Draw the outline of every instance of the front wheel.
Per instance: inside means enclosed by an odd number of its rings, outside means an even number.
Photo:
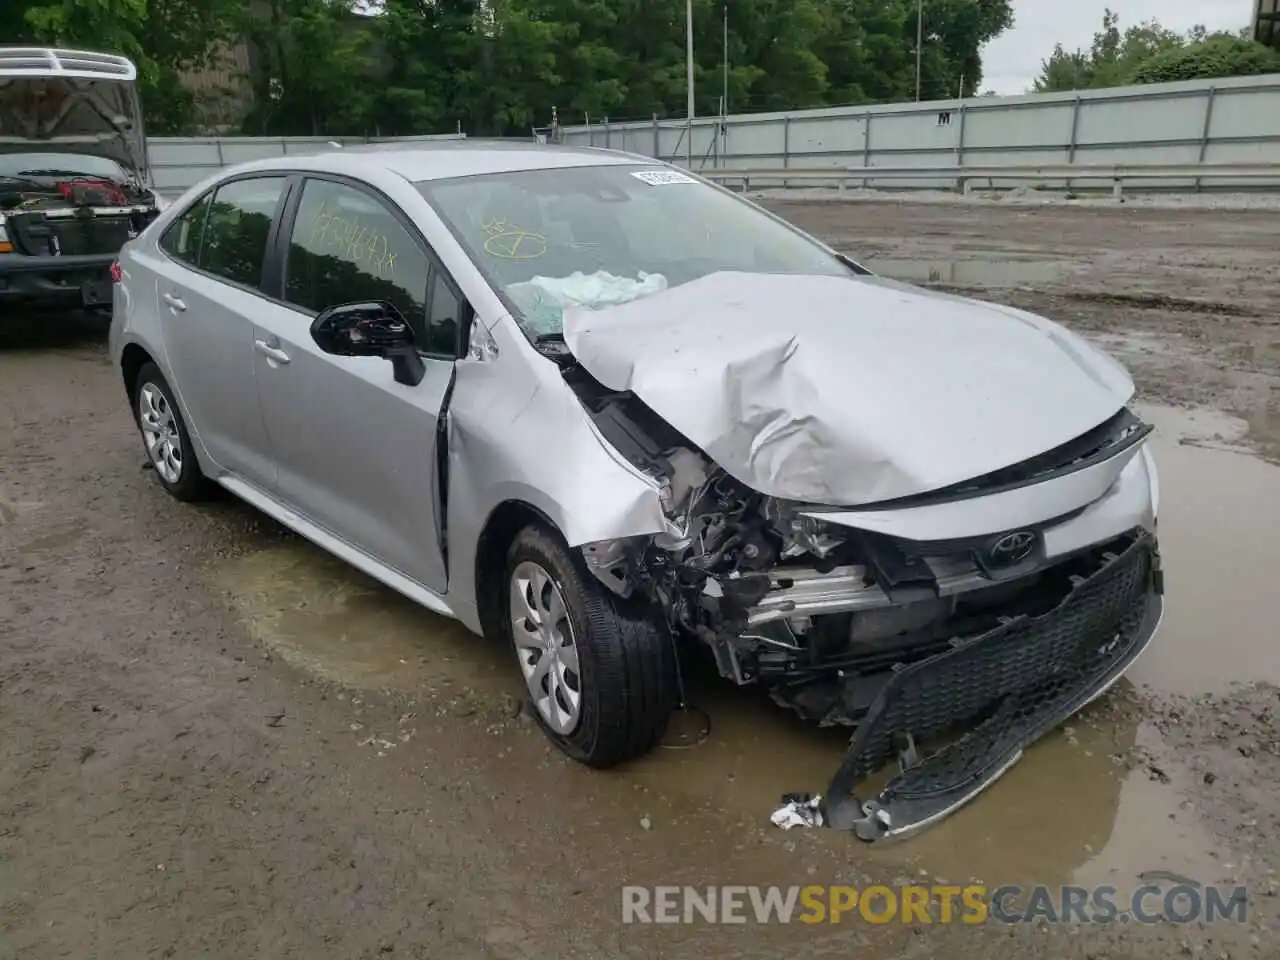
[[[538,724],[557,747],[573,758],[595,768],[611,766],[646,753],[660,741],[676,698],[674,653],[669,635],[659,629],[646,610],[624,603],[595,582],[558,535],[538,524],[524,528],[510,546],[507,559],[506,623]]]

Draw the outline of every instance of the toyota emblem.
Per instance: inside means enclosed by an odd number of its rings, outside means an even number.
[[[989,557],[991,564],[999,566],[1010,566],[1021,562],[1029,557],[1035,548],[1036,536],[1033,531],[1017,531],[1003,536],[992,545],[989,552]]]

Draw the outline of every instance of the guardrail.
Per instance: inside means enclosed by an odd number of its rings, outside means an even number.
[[[997,182],[1061,182],[1067,188],[1101,182],[1109,183],[1115,199],[1122,199],[1125,184],[1140,180],[1167,186],[1172,181],[1191,182],[1197,190],[1203,180],[1254,181],[1256,186],[1280,188],[1280,163],[1177,163],[1144,165],[1098,165],[1076,164],[1039,165],[956,165],[868,166],[817,168],[768,168],[720,169],[697,171],[705,178],[721,182],[740,183],[743,191],[749,190],[752,182],[814,182],[835,183],[841,191],[851,182],[859,182],[864,186],[873,181],[950,181],[963,193],[970,193],[976,184],[985,181],[992,190]]]

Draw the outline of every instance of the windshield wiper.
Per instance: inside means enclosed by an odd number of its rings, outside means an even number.
[[[837,253],[836,256],[838,260],[855,274],[861,276],[867,276],[874,275],[872,271],[864,267],[849,257],[841,253]]]

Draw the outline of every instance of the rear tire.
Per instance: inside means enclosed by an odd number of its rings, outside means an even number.
[[[140,368],[132,393],[132,403],[135,420],[139,428],[147,454],[158,480],[168,493],[180,501],[195,502],[207,499],[213,490],[213,485],[201,472],[186,425],[174,400],[174,394],[158,367],[152,362],[147,362]]]
[[[522,670],[532,714],[550,740],[572,758],[592,767],[608,767],[647,753],[661,740],[676,699],[674,652],[671,639],[640,606],[625,603],[595,581],[558,535],[541,525],[528,525],[518,534],[508,550],[503,608],[507,634]]]

